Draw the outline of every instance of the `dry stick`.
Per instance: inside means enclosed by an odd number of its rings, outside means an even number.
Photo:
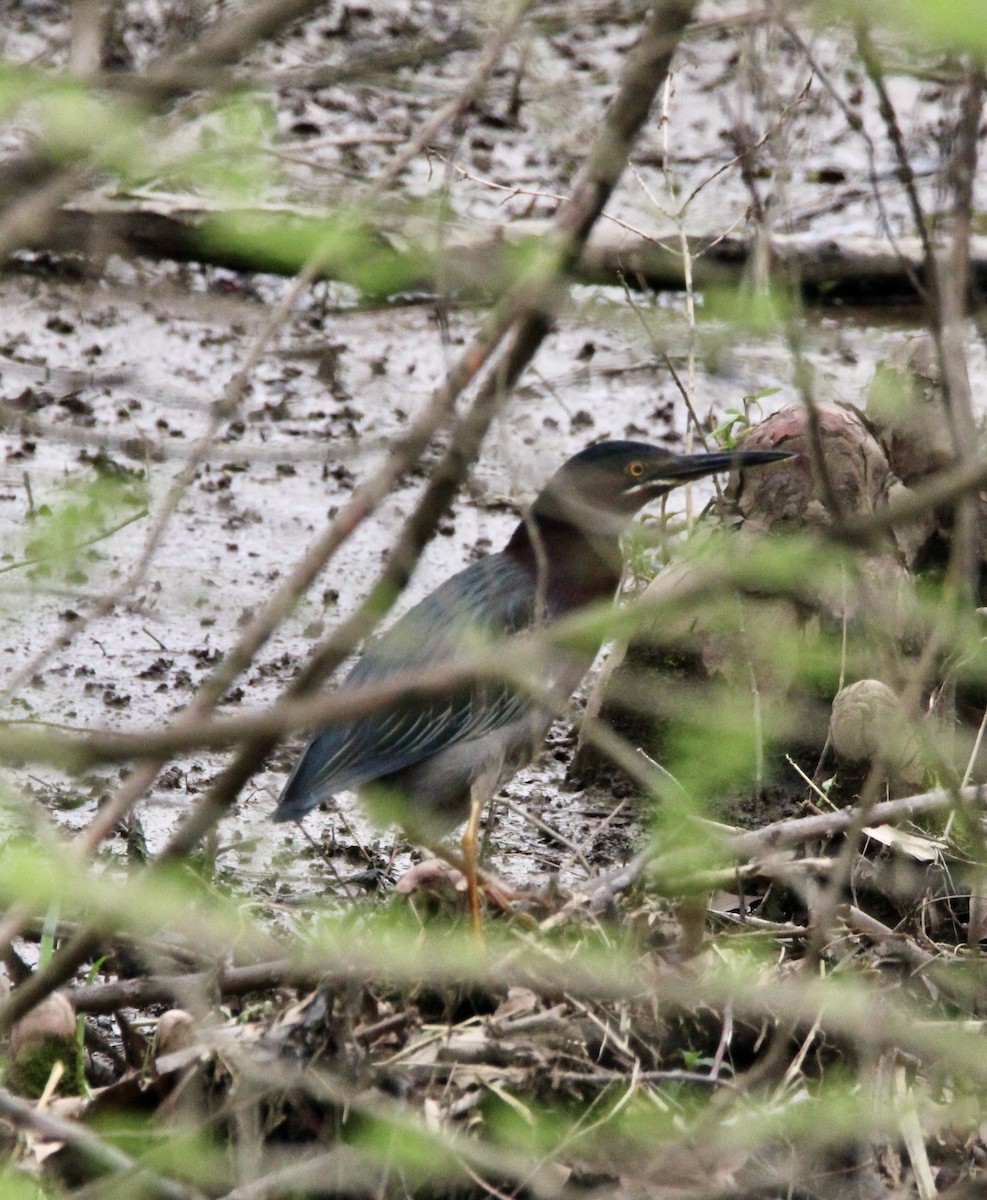
[[[719,838],[722,855],[738,861],[751,863],[771,857],[809,842],[831,839],[846,832],[854,822],[856,809],[848,809],[779,821],[755,830],[731,835],[725,838],[711,827],[710,836]],[[954,810],[958,799],[950,790],[938,789],[910,797],[876,803],[870,810],[870,822],[874,825],[895,825]],[[663,865],[661,852],[653,846],[640,851],[629,863],[604,873],[581,888],[589,896],[594,909],[633,886],[652,868],[659,870]],[[979,812],[987,806],[987,794],[982,787],[960,789],[959,802]]]
[[[795,382],[806,412],[809,457],[814,483],[837,526],[842,523],[844,513],[826,463],[819,417],[811,389],[811,376],[802,351],[796,316],[785,322],[786,337],[795,363]],[[743,180],[751,198],[751,206],[757,229],[754,257],[756,267],[758,248],[768,245],[770,235],[768,220],[773,211],[772,203],[762,203],[754,175],[754,150],[764,142],[743,146],[744,131],[735,120],[730,130]],[[799,292],[799,282],[789,266],[789,290],[793,296]],[[806,94],[804,88],[799,94],[799,100]]]
[[[895,152],[901,177],[923,247],[925,272],[929,285],[930,319],[955,453],[960,469],[974,469],[977,457],[977,435],[962,327],[969,291],[971,238],[979,127],[985,88],[984,64],[975,59],[965,76],[953,156],[950,161],[948,175],[954,197],[955,216],[950,250],[944,258],[936,256],[897,118],[884,82],[882,65],[866,33],[861,31],[858,39],[868,75],[878,93],[881,114]],[[970,493],[957,498],[953,506],[954,527],[946,578],[947,589],[964,607],[974,604],[976,591],[978,503]],[[957,808],[974,843],[975,857],[982,866],[987,864],[987,841],[979,824],[959,802]],[[978,946],[983,901],[972,904],[968,935],[971,948]],[[950,771],[951,782],[958,795],[958,778]]]
[[[219,1000],[280,987],[305,987],[315,982],[319,975],[318,968],[309,965],[300,967],[288,958],[237,967],[225,965],[216,970],[137,978],[110,983],[79,986],[67,990],[65,995],[78,1013],[107,1014],[126,1007],[145,1008],[149,1005],[171,1003],[191,993],[212,994]]]
[[[739,165],[745,157],[762,148],[781,131],[782,127],[796,109],[808,96],[812,85],[811,74],[802,89],[790,100],[783,105],[774,121],[768,127],[765,133],[756,141],[745,147],[742,153],[738,154],[719,166],[695,186],[679,209],[679,215],[683,215],[699,193],[723,173]],[[788,29],[783,21],[781,27]],[[700,251],[695,257],[702,256]]]
[[[446,416],[461,388],[454,385],[441,390],[374,479],[358,492],[276,594],[252,620],[237,644],[203,683],[178,724],[193,730],[250,662],[324,566],[336,549],[385,497],[403,470],[410,469]],[[127,590],[139,580],[151,559],[173,510],[218,433],[221,420],[234,414],[251,375],[269,341],[288,316],[303,291],[319,273],[320,259],[316,252],[286,292],[254,340],[246,360],[226,390],[222,401],[214,408],[211,424],[173,488],[147,543],[144,555],[125,586]],[[145,764],[134,771],[77,842],[80,855],[90,852],[110,831],[153,782],[161,762]],[[27,913],[15,908],[0,927],[0,948],[11,943]],[[97,610],[108,611],[126,591],[117,588]],[[64,644],[84,625],[91,613],[63,634]],[[31,676],[40,664],[32,661]]]
[[[364,203],[375,204],[386,189],[427,145],[442,127],[462,115],[481,93],[497,65],[506,47],[514,37],[534,0],[515,0],[515,4],[482,53],[468,81],[452,99],[438,109],[404,148],[388,164],[363,195]]]
[[[826,536],[837,542],[851,546],[865,544],[877,536],[898,526],[916,522],[943,505],[954,502],[963,495],[977,491],[987,483],[987,462],[980,460],[950,468],[935,475],[927,482],[908,490],[908,494],[894,500],[878,511],[865,517],[848,517],[840,527],[826,530]]]
[[[867,827],[876,823],[873,814],[880,788],[886,777],[886,768],[877,758],[870,767],[857,803],[851,812],[851,819],[844,832],[844,838],[833,864],[829,878],[811,916],[810,931],[800,969],[810,976],[817,972],[844,896]]]
[[[768,855],[812,841],[828,839],[845,832],[853,822],[855,809],[840,811],[778,821],[760,829],[742,833],[727,840],[725,850],[733,857],[744,860]],[[870,811],[870,821],[873,825],[898,824],[949,811],[957,802],[952,790],[936,789],[909,797],[876,803]],[[981,811],[987,804],[987,791],[982,787],[974,786],[960,790],[959,801]]]
[[[505,658],[494,649],[448,662],[416,675],[397,675],[379,684],[315,699],[282,700],[260,713],[248,713],[220,720],[203,720],[190,729],[180,722],[163,730],[124,733],[114,730],[96,730],[79,737],[72,731],[46,725],[42,735],[0,730],[0,753],[65,767],[146,756],[167,756],[203,748],[220,749],[247,738],[356,719],[380,707],[396,705],[403,699],[437,695],[473,679],[504,678]],[[858,544],[894,525],[915,519],[966,490],[975,489],[987,482],[987,465],[976,465],[944,474],[881,513],[862,520],[851,520],[839,530],[827,529],[823,536],[843,543]],[[549,645],[563,644],[569,639],[579,640],[593,631],[599,619],[598,609],[567,618],[550,629],[519,640],[534,657]],[[726,586],[744,585],[747,580],[745,563],[735,563],[735,570],[698,572],[690,585],[677,598],[676,609],[691,604]],[[654,620],[655,606],[641,598],[616,613],[622,637],[643,620]],[[541,694],[535,682],[519,678],[520,685]],[[289,594],[298,582],[290,580],[286,587]],[[347,525],[353,514],[343,513]],[[603,738],[608,728],[599,727]],[[629,759],[638,758],[631,749]]]
[[[695,410],[693,400],[695,388],[694,349],[695,332],[691,269],[687,241],[683,247],[683,262],[686,269],[686,287],[687,303],[690,313],[689,387],[683,382],[669,355],[659,341],[633,297],[625,274],[619,271],[618,282],[622,288],[626,301],[641,325],[655,352],[662,360],[673,380],[686,408],[690,423],[690,438],[693,431],[698,435],[704,450],[709,451],[708,438]],[[722,500],[722,488],[717,477],[713,475],[712,480],[718,499]],[[687,487],[687,495],[691,496],[691,489]]]
[[[849,128],[857,132],[863,141],[867,160],[869,181],[882,229],[903,270],[913,287],[917,296],[924,297],[925,293],[923,286],[911,263],[900,247],[885,206],[876,163],[876,151],[874,142],[858,114],[851,109],[833,82],[825,68],[820,64],[794,26],[786,21],[782,21],[782,26],[791,40],[799,47],[814,75],[822,84],[839,108]]]
[[[500,803],[506,810],[548,837],[557,844],[570,851],[571,861],[576,862],[585,870],[587,875],[591,874],[590,865],[581,847],[573,842],[559,831],[536,814],[531,812],[523,806],[507,799],[501,799]]]
[[[245,9],[237,10],[208,28],[196,38],[194,48],[159,65],[152,65],[141,73],[140,92],[155,106],[160,106],[178,93],[189,88],[199,89],[209,86],[207,74],[242,57],[249,49],[320,6],[321,0],[259,0]]]
[[[967,367],[963,329],[970,285],[970,247],[978,153],[978,136],[986,82],[982,63],[976,60],[968,71],[961,98],[954,151],[949,164],[948,176],[954,198],[954,220],[949,255],[935,262],[940,330],[937,347],[957,458],[966,467],[977,460],[978,434]],[[965,605],[975,605],[979,570],[978,540],[979,498],[969,494],[954,505],[954,525],[946,582]],[[983,876],[987,865],[987,844],[981,824],[961,805],[958,810],[973,845],[973,854],[979,867],[980,881],[973,886],[967,936],[969,948],[978,954],[985,909]]]
[[[918,972],[941,963],[941,958],[921,948],[914,939],[886,925],[853,905],[849,905],[844,918],[848,928],[876,942],[887,942],[904,962]]]
[[[688,333],[687,344],[685,397],[687,409],[693,421],[687,424],[685,451],[691,453],[694,447],[694,430],[702,430],[693,408],[696,391],[696,351],[697,335],[692,263],[684,217],[685,209],[680,209],[676,215],[683,271],[685,306]],[[669,109],[671,97],[671,76],[669,76],[662,91],[662,173],[668,191],[674,200],[676,195],[669,165]],[[694,522],[692,488],[687,485],[685,498],[687,530],[691,531]],[[719,480],[715,484],[719,498]]]
[[[482,43],[476,32],[459,28],[437,41],[435,36],[404,41],[399,45],[378,46],[365,53],[351,55],[338,65],[261,70],[253,70],[249,73],[228,69],[221,64],[190,67],[173,65],[160,68],[149,84],[144,73],[103,72],[97,82],[107,90],[128,93],[138,97],[148,94],[154,103],[188,91],[209,91],[239,90],[245,87],[311,90],[338,86],[351,81],[372,77],[391,77],[402,68],[416,68],[426,63],[434,63],[461,51],[477,49]],[[299,12],[285,11],[288,21],[298,20]]]
[[[857,49],[868,77],[877,95],[879,112],[892,145],[898,165],[899,182],[904,186],[906,197],[918,235],[922,244],[925,266],[932,268],[934,254],[927,221],[918,194],[915,174],[910,162],[899,122],[885,83],[883,66],[865,25],[860,24],[857,29]],[[928,280],[930,286],[933,282],[931,273]]]
[[[33,1130],[50,1141],[63,1143],[80,1157],[84,1163],[94,1167],[111,1178],[127,1175],[141,1196],[153,1197],[157,1200],[199,1200],[203,1194],[196,1189],[168,1180],[141,1167],[137,1161],[96,1135],[79,1122],[71,1121],[42,1110],[15,1096],[5,1088],[0,1088],[0,1116],[20,1127]]]
[[[79,79],[92,79],[98,72],[102,57],[105,19],[108,14],[104,12],[101,0],[73,0],[71,8],[69,71]]]
[[[368,601],[315,655],[288,692],[299,696],[315,687],[347,653],[353,634],[378,620],[414,562],[455,491],[498,408],[500,394],[517,379],[548,332],[556,289],[578,255],[618,180],[669,66],[676,46],[692,15],[694,0],[654,1],[640,41],[627,59],[618,90],[567,201],[554,219],[555,245],[551,260],[531,268],[507,306],[474,342],[452,372],[453,379],[472,380],[513,323],[517,330],[497,369],[488,376],[471,409],[457,427],[452,442],[411,519],[406,524],[395,551]],[[148,870],[184,856],[227,810],[278,739],[268,737],[244,746]],[[17,988],[0,1007],[0,1030],[8,1026],[66,980],[93,950],[94,935],[82,930],[33,979]]]
[[[835,488],[826,458],[819,412],[812,392],[810,368],[801,351],[801,339],[794,319],[786,322],[786,337],[795,362],[795,381],[805,410],[810,464],[814,482],[836,527],[843,526],[847,515]],[[794,296],[798,283],[793,278],[791,291]]]
[[[889,952],[902,961],[927,983],[928,987],[968,1011],[975,1008],[979,1012],[980,1006],[971,1000],[976,991],[976,982],[965,971],[957,979],[949,975],[948,960],[924,949],[911,937],[882,923],[853,905],[848,905],[843,920],[848,929],[865,937],[878,945],[885,944]]]
[[[950,261],[943,265],[937,257],[898,119],[885,83],[883,65],[864,25],[860,25],[857,34],[858,49],[870,82],[877,93],[880,113],[897,162],[899,174],[923,250],[923,266],[928,290],[924,295],[930,309],[930,321],[957,460],[966,467],[976,455],[976,432],[965,352],[960,329],[969,283],[969,253],[978,127],[984,83],[982,70],[977,64],[968,72],[957,132],[957,148],[949,167],[957,209]],[[968,497],[954,507],[955,528],[947,580],[967,601],[973,594],[973,554],[976,514],[974,499]]]
[[[151,563],[175,510],[191,483],[201,462],[206,458],[225,420],[235,415],[251,377],[269,341],[288,316],[307,279],[311,278],[317,268],[315,260],[309,262],[255,337],[243,365],[224,390],[223,398],[214,406],[208,426],[170,490],[147,539],[143,553],[125,583],[105,596],[28,665],[32,675],[50,655],[67,646],[91,618],[108,613],[141,579]],[[90,854],[152,785],[164,760],[145,761],[132,771],[87,827],[74,839],[73,851],[80,860]],[[270,635],[262,627],[266,609],[252,621],[232,652],[203,683],[177,724],[193,729],[211,711],[238,672],[249,664],[252,654],[243,652],[256,640]],[[15,905],[0,924],[0,953],[10,946],[30,914],[23,906]],[[96,949],[96,936],[83,930],[75,936],[76,953],[85,958]],[[31,677],[22,670],[17,679]]]
[[[151,561],[175,508],[219,431],[222,421],[235,413],[252,372],[272,335],[283,323],[304,287],[317,274],[319,263],[317,254],[305,267],[255,339],[244,365],[227,387],[222,401],[214,408],[209,427],[174,484],[147,541],[143,555],[124,586],[136,585]],[[197,67],[230,60],[249,46],[254,38],[261,37],[309,8],[312,0],[267,0],[219,25],[200,41],[194,54],[183,63]],[[203,684],[182,718],[192,728],[214,706],[238,671],[244,669],[281,617],[270,613],[271,604],[250,624],[234,651]],[[127,779],[74,844],[80,858],[91,852],[153,783],[161,761],[142,764]],[[74,955],[49,963],[50,979],[40,987],[42,996],[69,977],[68,960],[83,961],[97,947],[94,935],[82,929],[73,939]],[[0,950],[9,946],[29,914],[22,906],[14,906],[0,926]],[[345,538],[359,520],[346,527],[345,520],[359,515],[359,505],[351,501],[335,525]],[[116,588],[90,615],[110,610],[125,592]],[[87,617],[74,624],[50,650],[51,654],[63,640],[66,646],[85,624]],[[286,604],[292,605],[300,592],[287,597]],[[324,561],[313,563],[312,578]],[[295,572],[287,586],[298,583]],[[265,626],[264,617],[272,617],[272,623]],[[285,598],[284,587],[275,599]],[[4,1008],[0,1006],[0,1028]],[[31,989],[27,988],[23,1005]],[[32,662],[31,673],[38,667]]]
[[[299,699],[279,700],[266,709],[220,718],[204,719],[192,727],[183,718],[161,731],[148,730],[125,733],[109,729],[68,731],[45,725],[41,733],[0,729],[0,756],[77,769],[96,763],[185,755],[201,749],[224,750],[252,738],[313,729],[351,721],[407,703],[446,695],[460,686],[484,680],[499,681],[504,678],[503,649],[499,644],[496,649],[444,663],[420,672],[404,671],[367,686],[353,687]],[[529,640],[532,654],[545,649],[548,643],[543,638]]]
[[[935,263],[939,330],[937,346],[957,459],[963,465],[969,465],[977,459],[978,434],[973,406],[962,327],[969,293],[970,269],[970,246],[978,152],[978,134],[984,94],[984,70],[978,63],[969,70],[961,98],[960,113],[956,128],[954,151],[946,173],[954,199],[954,216],[951,243],[947,256]],[[947,578],[957,595],[967,603],[973,602],[978,567],[976,550],[977,500],[969,495],[954,507],[954,529]]]

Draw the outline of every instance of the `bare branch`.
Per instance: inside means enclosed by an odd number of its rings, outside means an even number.
[[[145,1195],[160,1200],[199,1200],[201,1194],[195,1189],[169,1180],[140,1166],[138,1162],[95,1134],[79,1122],[64,1119],[20,1099],[5,1088],[0,1088],[0,1115],[21,1128],[30,1129],[53,1141],[63,1143],[78,1155],[85,1163],[112,1178],[124,1176]]]

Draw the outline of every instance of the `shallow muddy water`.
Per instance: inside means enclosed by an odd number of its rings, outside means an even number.
[[[227,425],[178,506],[146,575],[133,594],[44,665],[20,690],[9,715],[75,727],[156,728],[177,715],[211,667],[397,432],[417,413],[481,318],[479,311],[408,303],[364,312],[340,289],[319,287],[301,303],[256,371],[240,414]],[[91,277],[78,277],[27,257],[0,281],[0,529],[6,566],[25,557],[33,510],[64,503],[66,484],[100,448],[115,465],[147,472],[151,514],[95,545],[71,578],[22,567],[0,576],[0,675],[21,671],[80,612],[127,573],[140,555],[156,512],[285,281],[112,258]],[[685,407],[656,345],[685,370],[691,335],[681,295],[631,300],[619,289],[579,287],[488,439],[474,478],[422,558],[402,609],[484,549],[499,547],[517,519],[503,499],[523,503],[566,456],[599,438],[629,436],[681,447],[687,423]],[[780,33],[723,33],[725,6],[708,5],[705,28],[684,48],[668,102],[671,176],[680,200],[734,156],[725,129],[742,119],[765,139],[763,190],[775,228],[876,234],[880,228],[864,151],[819,76],[791,122],[783,116],[811,74],[800,50]],[[634,6],[584,6],[585,19],[558,33],[529,35],[518,120],[505,121],[520,61],[509,54],[486,99],[438,157],[420,158],[405,181],[410,191],[432,195],[440,186],[459,220],[497,223],[552,211],[601,111],[634,26]],[[460,52],[435,65],[362,86],[272,92],[282,151],[307,160],[287,167],[292,188],[311,189],[326,178],[371,177],[437,101],[460,85],[473,58]],[[411,479],[357,532],[227,699],[226,712],[274,700],[316,640],[366,593],[421,485]],[[283,900],[324,890],[327,873],[297,832],[267,821],[297,744],[283,746],[220,829],[219,863],[248,889]],[[506,789],[506,795],[553,826],[595,864],[628,854],[639,830],[630,802],[600,829],[619,800],[599,792],[573,793],[563,786],[570,736],[560,724],[541,757]],[[876,363],[922,326],[918,308],[891,313],[819,310],[805,316],[804,337],[817,400],[860,403]],[[695,363],[697,415],[714,425],[746,395],[777,387],[765,408],[795,402],[792,355],[783,338],[701,321]],[[138,811],[151,853],[157,849],[224,761],[219,755],[195,754],[168,767]],[[120,772],[92,772],[79,781],[27,766],[6,773],[17,793],[45,803],[66,828],[83,827]],[[537,882],[556,869],[581,873],[572,853],[501,810],[489,860],[511,879]],[[660,123],[656,119],[610,212],[636,227],[668,228]],[[900,77],[892,81],[918,168],[936,169],[938,127],[949,106],[941,90]],[[361,869],[353,831],[379,864],[391,860],[392,833],[370,830],[349,796],[340,798],[340,814],[315,814],[307,822],[314,836],[336,830],[340,875]],[[752,197],[733,167],[703,188],[687,212],[688,228],[700,233],[742,227]],[[392,25],[427,28],[439,8],[423,3],[361,9],[351,36],[371,44]],[[834,82],[873,121],[838,34],[804,31]],[[325,16],[265,54],[266,66],[310,64],[332,18]],[[8,30],[7,54],[59,57],[58,27],[39,50],[36,30]],[[973,394],[987,395],[987,364],[971,332]],[[883,201],[893,227],[904,230],[904,199],[887,183]],[[881,142],[874,171],[886,179],[893,163]],[[922,194],[935,207],[933,174]],[[409,861],[402,842],[393,869]]]

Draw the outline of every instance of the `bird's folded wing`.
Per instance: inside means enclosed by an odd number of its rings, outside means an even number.
[[[411,766],[457,743],[477,738],[522,718],[532,702],[503,683],[478,681],[453,693],[415,701],[321,731],[314,737],[296,765],[279,799],[277,816],[297,818],[332,795]],[[342,687],[370,687],[394,675],[463,658],[480,645],[515,634],[531,625],[536,591],[529,573],[507,556],[493,554],[454,576],[409,612],[364,653]]]

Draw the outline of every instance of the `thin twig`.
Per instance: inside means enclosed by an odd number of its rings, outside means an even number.
[[[452,401],[486,364],[511,328],[515,333],[464,417],[458,422],[450,444],[414,513],[403,529],[390,560],[367,602],[317,650],[288,692],[295,697],[311,692],[351,648],[355,636],[363,636],[391,605],[463,478],[505,394],[514,384],[548,332],[559,283],[577,258],[619,179],[635,141],[668,70],[676,46],[692,16],[693,0],[654,1],[640,41],[626,60],[619,87],[574,184],[572,194],[556,215],[550,253],[530,268],[519,285],[499,304],[479,335],[452,370],[437,399]],[[270,736],[245,745],[173,836],[150,870],[183,857],[216,824],[278,739]],[[0,1029],[5,1028],[65,980],[94,949],[95,937],[83,930],[54,956],[46,969],[19,987],[0,1005]],[[208,679],[200,694],[207,700],[216,689]],[[188,714],[195,716],[195,701]]]
[[[378,201],[386,189],[433,138],[442,127],[461,116],[482,92],[506,48],[517,33],[524,18],[536,0],[515,0],[513,7],[483,50],[468,80],[451,99],[431,116],[403,150],[394,156],[365,193],[364,202],[372,206]]]
[[[106,1185],[111,1186],[110,1181],[129,1179],[132,1188],[140,1190],[140,1194],[160,1200],[201,1200],[202,1194],[196,1189],[165,1179],[161,1175],[142,1168],[139,1162],[98,1136],[81,1123],[64,1119],[32,1105],[14,1095],[5,1088],[0,1088],[0,1115],[20,1127],[34,1130],[46,1138],[71,1148],[81,1160],[107,1177]]]

